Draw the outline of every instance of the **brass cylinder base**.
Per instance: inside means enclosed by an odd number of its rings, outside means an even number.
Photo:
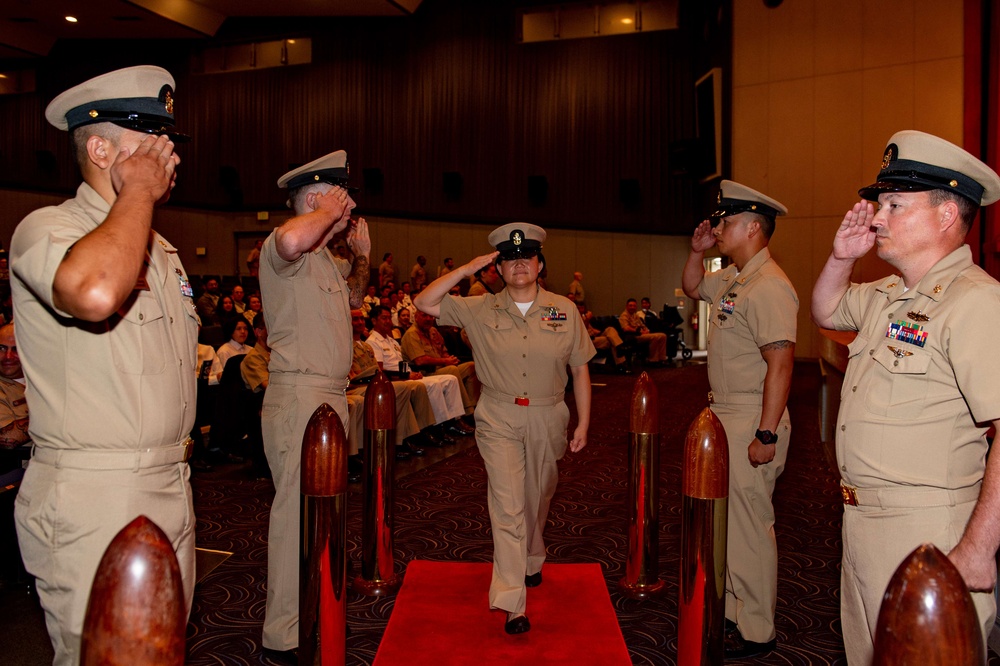
[[[682,500],[681,562],[678,636],[678,666],[722,666],[724,657],[725,592],[728,498],[714,499],[693,498],[685,495]]]

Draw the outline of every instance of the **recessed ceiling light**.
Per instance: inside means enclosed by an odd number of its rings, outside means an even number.
[[[78,22],[77,18],[73,16],[66,16],[65,19],[67,22],[74,23]]]
[[[296,42],[296,40],[294,39],[289,39],[287,40],[286,40],[288,44],[295,44]]]
[[[631,24],[633,23],[633,19],[629,18],[624,18],[620,21],[624,24]]]

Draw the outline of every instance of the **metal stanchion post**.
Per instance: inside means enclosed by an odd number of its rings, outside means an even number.
[[[396,592],[403,581],[394,571],[393,536],[393,508],[395,421],[395,392],[391,383],[380,369],[368,386],[365,395],[365,435],[364,457],[361,573],[354,580],[354,590],[369,597]]]
[[[960,573],[944,553],[931,544],[924,544],[913,551],[898,567],[889,582],[880,609],[875,633],[873,666],[979,666],[986,663],[982,632],[975,605]]]
[[[347,440],[342,422],[331,406],[324,403],[313,414],[308,423],[303,437],[301,468],[301,503],[299,653],[300,664],[315,664],[317,647],[321,650],[320,663],[324,666],[343,666],[346,660],[346,627],[347,609],[346,586],[346,544]]]
[[[679,666],[706,665],[721,666],[724,657],[725,589],[729,471],[728,442],[722,422],[706,407],[695,419],[689,428],[684,445],[683,465],[678,658]]]
[[[185,656],[186,605],[179,565],[169,539],[157,525],[145,516],[139,516],[120,531],[110,543],[101,559],[93,582],[83,625],[80,662],[81,666],[151,664],[166,666],[183,665]]]
[[[654,383],[644,371],[635,382],[631,404],[629,443],[628,550],[625,575],[619,582],[619,588],[624,595],[634,599],[644,599],[665,590],[665,583],[658,578],[659,506],[659,446],[660,436],[658,394]]]

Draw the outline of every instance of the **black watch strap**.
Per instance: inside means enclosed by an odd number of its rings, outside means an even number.
[[[773,432],[768,430],[762,430],[758,429],[755,433],[755,437],[763,444],[767,445],[775,443],[779,437]]]

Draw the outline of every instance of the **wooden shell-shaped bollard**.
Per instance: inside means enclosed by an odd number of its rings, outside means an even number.
[[[83,626],[80,663],[84,666],[131,666],[138,664],[165,666],[184,664],[187,611],[179,564],[169,539],[153,521],[141,515],[124,527],[110,543],[99,563],[92,586]]]
[[[369,384],[365,394],[365,431],[362,523],[362,553],[361,572],[354,580],[354,590],[369,597],[396,592],[403,579],[394,572],[394,520],[393,501],[395,445],[395,390],[381,369]]]
[[[628,550],[625,575],[619,582],[619,588],[624,595],[634,599],[644,599],[665,590],[665,583],[658,578],[659,506],[659,451],[660,435],[658,393],[655,384],[645,371],[635,382],[631,404],[629,441],[628,518]]]
[[[874,641],[874,666],[978,666],[985,663],[985,654],[981,627],[973,601],[961,575],[945,554],[931,544],[925,544],[912,551],[895,571],[888,585],[880,608]]]
[[[314,664],[317,646],[321,646],[321,662],[322,666],[343,665],[346,660],[346,633],[347,599],[346,591],[347,461],[348,444],[342,422],[331,406],[324,403],[315,410],[306,427],[303,437],[301,457],[301,504],[299,634],[299,659],[302,664]]]
[[[722,664],[724,655],[725,587],[729,481],[729,458],[727,437],[721,421],[707,406],[690,425],[684,445],[682,481],[682,511],[678,659],[679,666],[691,666],[697,664]]]

